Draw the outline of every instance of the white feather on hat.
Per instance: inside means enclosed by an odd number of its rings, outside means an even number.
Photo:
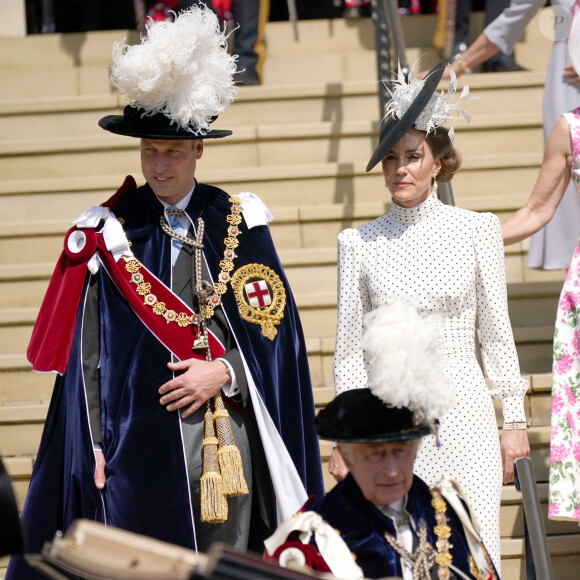
[[[469,125],[471,118],[471,113],[463,108],[463,104],[478,97],[469,95],[469,85],[464,85],[460,96],[456,99],[457,80],[456,75],[452,68],[449,68],[450,80],[446,95],[443,90],[440,94],[435,91],[413,124],[416,129],[424,131],[428,134],[433,130],[462,115]],[[391,97],[385,107],[385,113],[383,120],[388,118],[401,119],[417,97],[425,84],[425,80],[415,80],[414,71],[420,60],[416,60],[409,73],[407,82],[399,61],[396,80],[391,81],[395,89],[387,89]],[[454,142],[454,129],[452,124],[449,130],[449,137],[452,143]]]
[[[131,46],[124,43],[115,43],[113,47],[113,62],[110,81],[117,93],[127,95],[130,106],[144,110],[144,114],[162,113],[181,128],[203,132],[209,131],[209,123],[230,105],[237,93],[233,78],[236,68],[236,57],[227,53],[227,37],[221,29],[216,15],[206,7],[194,6],[176,16],[174,22],[156,22],[149,27],[147,36],[143,37],[141,44]]]
[[[455,406],[455,391],[453,381],[444,373],[441,353],[439,349],[439,331],[433,319],[420,316],[414,307],[401,300],[395,300],[366,314],[363,321],[363,348],[369,358],[370,368],[368,375],[368,386],[372,393],[389,406],[421,411],[430,422],[441,418]]]

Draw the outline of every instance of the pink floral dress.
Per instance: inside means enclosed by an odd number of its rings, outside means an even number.
[[[552,400],[549,490],[549,508],[548,515],[550,519],[580,521],[580,241],[576,248],[561,293],[555,327],[554,346]],[[569,125],[573,152],[571,176],[577,191],[580,195],[580,107],[564,115]]]

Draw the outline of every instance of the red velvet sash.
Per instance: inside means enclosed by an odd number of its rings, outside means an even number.
[[[123,258],[116,262],[106,247],[102,234],[83,228],[86,239],[85,246],[80,253],[69,252],[65,239],[65,248],[55,269],[35,324],[27,352],[27,357],[36,371],[65,373],[67,367],[75,330],[75,324],[87,269],[88,261],[96,251],[108,274],[134,312],[148,329],[180,360],[191,358],[205,360],[205,350],[191,350],[197,335],[192,325],[180,326],[174,321],[168,322],[163,315],[155,314],[152,306],[146,304],[143,297],[137,293],[137,285],[131,282],[131,273],[125,268],[126,262]],[[150,294],[154,294],[158,302],[164,302],[166,309],[190,316],[194,315],[193,311],[141,264],[140,271],[145,281],[151,284]],[[212,359],[219,357],[226,351],[214,334],[209,333],[209,346]],[[76,231],[76,227],[69,230],[67,236]]]

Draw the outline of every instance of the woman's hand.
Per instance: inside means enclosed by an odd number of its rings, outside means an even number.
[[[569,84],[573,85],[580,86],[580,78],[576,71],[571,65],[567,65],[564,69],[563,79]]]
[[[338,482],[345,478],[348,472],[348,469],[341,454],[338,448],[334,447],[332,450],[328,465],[328,471],[335,479]]]
[[[504,429],[501,438],[501,452],[503,468],[503,483],[505,484],[514,481],[514,460],[520,457],[527,457],[531,454],[526,429],[518,429],[510,430]]]
[[[417,72],[414,75],[415,79],[419,80],[423,80],[430,73],[432,69],[428,69],[423,71]],[[453,66],[448,64],[445,68],[443,74],[441,78],[442,81],[446,80],[450,80],[451,77],[450,72],[450,66]],[[460,71],[456,71],[456,77],[458,78],[463,72],[459,70]]]

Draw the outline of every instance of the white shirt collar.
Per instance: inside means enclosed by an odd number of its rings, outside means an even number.
[[[185,210],[189,203],[193,194],[195,187],[195,181],[193,186],[189,193],[176,204],[173,205],[166,202],[157,196],[159,200],[163,205],[166,210],[169,207],[175,207],[179,209]]]

